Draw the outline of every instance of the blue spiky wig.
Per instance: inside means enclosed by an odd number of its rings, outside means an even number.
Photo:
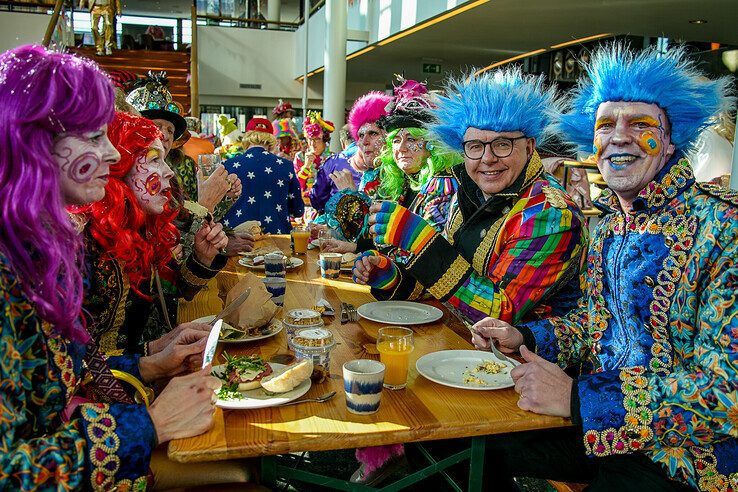
[[[538,146],[542,146],[553,133],[555,123],[561,113],[561,104],[557,97],[555,88],[545,88],[542,76],[524,75],[519,68],[510,68],[492,73],[487,72],[477,76],[450,80],[446,87],[446,96],[439,97],[434,122],[428,127],[434,137],[452,149],[458,151],[462,151],[465,131],[470,127],[499,132],[521,131],[526,136],[535,138]]]
[[[680,48],[661,54],[653,47],[636,53],[619,42],[596,50],[585,68],[590,77],[581,79],[573,94],[568,112],[561,117],[559,128],[567,140],[585,152],[591,152],[597,111],[601,103],[617,101],[641,102],[658,105],[667,116],[671,129],[671,141],[677,149],[683,152],[689,149],[703,129],[710,124],[709,120],[734,105],[730,79],[726,77],[715,80],[706,79],[697,69],[694,62],[687,59],[685,50]]]

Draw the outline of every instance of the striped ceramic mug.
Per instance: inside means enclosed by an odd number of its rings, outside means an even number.
[[[357,414],[369,414],[377,412],[379,407],[385,372],[385,366],[381,362],[367,359],[358,359],[344,363],[343,368],[344,386],[348,411]]]

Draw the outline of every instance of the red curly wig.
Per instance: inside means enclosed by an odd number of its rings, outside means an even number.
[[[172,261],[171,249],[180,241],[179,233],[173,222],[178,213],[177,208],[172,206],[171,194],[162,215],[147,215],[139,204],[133,191],[123,180],[132,168],[136,160],[146,153],[156,139],[162,138],[162,134],[150,120],[117,111],[108,129],[108,137],[121,155],[120,161],[111,167],[105,196],[103,200],[78,209],[87,215],[89,232],[110,258],[123,262],[132,289],[144,298],[151,299],[141,291],[141,283],[150,281],[153,267],[169,275],[170,271],[168,265]]]

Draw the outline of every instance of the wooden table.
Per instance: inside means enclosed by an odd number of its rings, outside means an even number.
[[[415,351],[411,354],[407,388],[397,391],[383,390],[379,412],[365,417],[347,412],[342,380],[342,363],[357,358],[379,359],[372,336],[380,325],[362,319],[357,323],[340,324],[339,316],[323,318],[338,343],[331,355],[331,376],[327,381],[313,386],[305,397],[315,397],[332,390],[338,394],[328,403],[308,403],[292,406],[243,411],[216,411],[214,428],[203,435],[169,442],[169,457],[176,461],[192,462],[282,454],[297,451],[313,451],[343,449],[388,444],[469,437],[566,426],[571,424],[566,419],[537,415],[517,408],[517,394],[511,389],[491,391],[471,391],[441,386],[420,376],[415,369],[415,361],[424,354],[441,350],[472,348],[467,329],[444,309],[444,317],[436,323],[415,327]],[[374,300],[367,287],[354,284],[348,274],[335,281],[321,278],[317,264],[318,252],[308,251],[305,264],[287,275],[288,282],[284,309],[312,307],[322,296],[338,309],[342,301],[358,306]],[[180,306],[180,322],[216,313],[223,304],[217,296],[218,285],[232,284],[236,277],[248,271],[233,258],[216,280],[212,281],[193,301]],[[284,331],[276,336],[253,344],[228,345],[228,353],[259,354],[266,359],[289,352]],[[289,253],[289,236],[271,236],[269,242]],[[474,442],[483,450],[483,438]]]

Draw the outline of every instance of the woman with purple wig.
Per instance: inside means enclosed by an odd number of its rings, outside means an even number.
[[[0,395],[0,489],[139,489],[148,484],[151,452],[158,443],[202,433],[212,425],[213,405],[212,396],[218,380],[208,375],[210,368],[188,376],[173,379],[149,408],[135,403],[112,375],[111,367],[145,380],[146,369],[136,356],[103,358],[90,340],[80,315],[84,281],[80,270],[84,248],[80,237],[64,208],[103,199],[109,167],[121,157],[107,138],[106,126],[113,118],[114,92],[107,78],[94,63],[68,55],[49,52],[38,46],[25,46],[0,54],[0,210],[2,225],[0,235]]]

